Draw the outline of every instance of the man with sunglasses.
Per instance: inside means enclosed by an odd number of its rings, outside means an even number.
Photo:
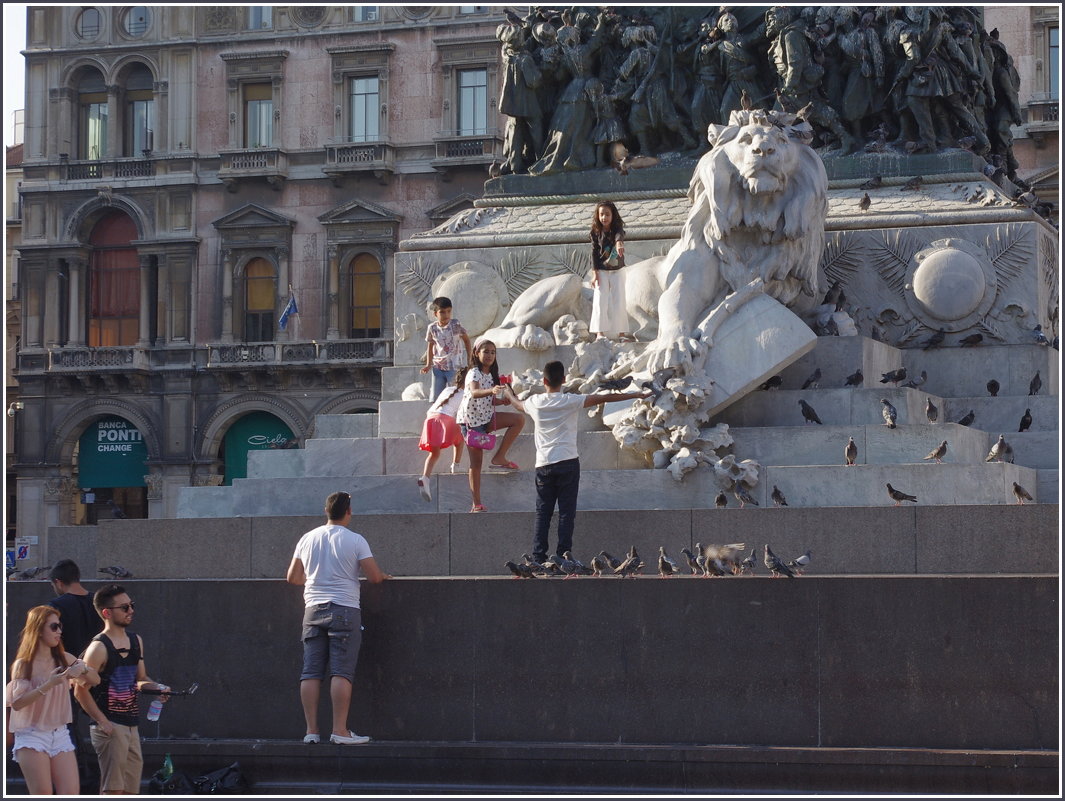
[[[75,690],[76,698],[93,722],[90,727],[90,737],[100,762],[101,794],[139,794],[143,762],[140,743],[137,691],[146,689],[165,692],[171,688],[151,680],[146,672],[142,637],[127,630],[134,617],[134,604],[123,586],[111,584],[95,592],[93,603],[104,624],[103,631],[91,641],[84,655],[84,661],[99,672],[101,682],[91,689],[79,686]]]
[[[300,684],[300,695],[306,722],[305,743],[319,743],[318,703],[328,660],[333,719],[330,743],[342,745],[356,745],[368,742],[370,737],[352,732],[347,725],[354,675],[361,643],[360,573],[375,584],[392,577],[378,568],[365,538],[347,528],[352,518],[350,493],[334,492],[326,500],[327,523],[304,534],[297,543],[286,577],[289,583],[304,587],[304,614],[302,630],[304,653]]]

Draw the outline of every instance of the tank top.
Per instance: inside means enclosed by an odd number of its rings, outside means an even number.
[[[90,694],[107,719],[116,724],[127,726],[138,726],[139,714],[136,680],[138,667],[141,657],[139,639],[133,632],[127,632],[131,644],[125,656],[114,645],[106,634],[100,633],[92,639],[105,645],[108,660],[100,672],[101,682],[95,687],[90,688]]]

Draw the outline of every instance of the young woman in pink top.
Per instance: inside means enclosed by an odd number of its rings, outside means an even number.
[[[5,705],[10,707],[9,729],[13,736],[13,757],[20,765],[30,795],[76,795],[79,791],[79,779],[73,744],[66,724],[72,720],[69,690],[71,681],[94,687],[100,680],[99,673],[68,652],[62,646],[62,626],[58,611],[52,606],[43,605],[29,609],[5,694]]]

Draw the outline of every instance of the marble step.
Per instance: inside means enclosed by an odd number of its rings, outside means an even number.
[[[379,406],[379,436],[384,437],[407,436],[420,436],[426,414],[431,404],[427,401],[380,401]],[[579,431],[607,431],[598,412],[591,416],[586,412],[579,415]]]
[[[790,505],[812,507],[857,506],[864,507],[891,506],[884,484],[890,482],[898,489],[918,496],[920,504],[1015,504],[1011,483],[1016,480],[1039,500],[1036,470],[1015,464],[927,464],[923,463],[845,466],[770,466],[765,468],[760,483],[750,492],[761,506],[771,505],[768,499],[774,483],[783,491]],[[470,493],[467,476],[436,473],[430,479],[432,502],[421,500],[413,476],[370,475],[323,478],[236,479],[231,487],[191,487],[180,490],[178,518],[235,516],[311,515],[320,513],[324,495],[339,490],[351,492],[354,512],[362,514],[461,512],[470,508]],[[712,509],[719,488],[708,468],[694,471],[678,482],[667,470],[582,470],[579,509],[591,510]],[[482,474],[482,502],[493,511],[533,511],[536,475],[532,469],[503,473],[485,470]],[[738,503],[730,496],[729,505]]]
[[[940,420],[958,420],[972,410],[975,414],[973,426],[995,434],[1003,433],[1010,439],[1010,432],[1017,432],[1022,417],[1029,408],[1032,418],[1031,431],[1057,431],[1059,427],[1060,406],[1059,397],[1055,395],[1021,396],[1007,396],[989,397],[985,391],[981,396],[971,397],[941,398]],[[932,403],[939,404],[934,397]]]

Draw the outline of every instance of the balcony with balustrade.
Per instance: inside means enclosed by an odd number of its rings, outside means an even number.
[[[463,134],[453,131],[442,132],[433,138],[436,148],[436,158],[431,161],[431,166],[446,179],[450,170],[458,167],[482,165],[486,167],[496,161],[502,161],[503,140],[498,129],[492,128],[476,135]]]
[[[231,192],[235,192],[240,181],[255,179],[265,179],[274,190],[279,190],[288,177],[289,160],[287,152],[278,147],[256,147],[219,151],[221,162],[217,175]]]
[[[370,173],[383,185],[387,183],[388,179],[395,171],[395,147],[387,141],[357,142],[346,142],[327,143],[325,147],[325,162],[321,170],[330,177],[335,186],[339,186],[343,177],[350,176],[358,177]]]

